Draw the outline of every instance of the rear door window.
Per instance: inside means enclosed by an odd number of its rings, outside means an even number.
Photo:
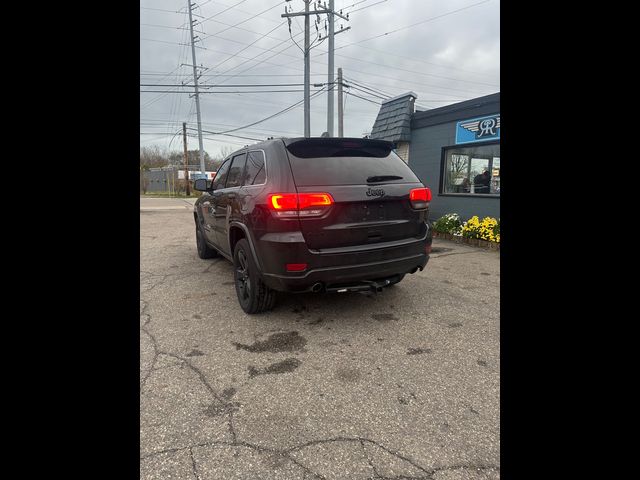
[[[226,182],[226,188],[237,187],[241,185],[242,181],[242,175],[245,168],[246,155],[245,153],[237,155],[233,158],[228,174]]]
[[[247,157],[245,173],[243,185],[257,185],[265,183],[266,177],[264,153],[261,151],[253,151],[248,153]]]

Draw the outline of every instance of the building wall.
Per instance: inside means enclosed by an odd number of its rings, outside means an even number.
[[[409,142],[398,142],[397,145],[396,152],[399,157],[406,163],[409,163]]]
[[[411,161],[410,166],[424,184],[431,189],[433,196],[430,208],[430,219],[435,220],[447,213],[458,213],[465,220],[476,214],[481,218],[485,216],[500,218],[500,197],[494,197],[490,198],[477,196],[446,196],[440,195],[440,181],[442,154],[442,147],[453,146],[455,142],[456,121],[412,129],[411,135],[410,154]],[[463,113],[458,120],[474,117],[472,114]]]

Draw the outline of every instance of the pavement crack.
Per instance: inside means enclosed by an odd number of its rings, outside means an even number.
[[[223,406],[228,408],[227,414],[229,415],[227,422],[228,424],[229,432],[234,440],[236,442],[237,437],[233,423],[232,415],[233,409],[233,404],[222,399],[208,382],[203,372],[195,366],[188,360],[175,354],[168,352],[158,352],[182,361],[197,375],[202,383],[216,400]]]
[[[233,415],[234,411],[232,408],[229,412],[229,420],[228,418],[229,426],[229,430],[232,436],[234,444],[236,441],[237,443],[237,434],[236,436],[235,428],[233,422]]]
[[[314,478],[317,478],[323,480],[327,480],[325,479],[327,478],[322,475],[315,472],[308,467],[304,465],[289,455],[285,454],[286,457],[294,464],[298,466],[303,470],[305,474],[305,479],[307,474],[311,475],[313,479]]]
[[[147,454],[139,458],[143,460],[157,455],[182,451],[188,449],[191,455],[193,472],[197,480],[199,479],[193,454],[193,448],[224,446],[225,447],[242,447],[251,449],[261,453],[276,454],[286,458],[299,467],[307,474],[318,479],[327,480],[324,476],[312,470],[294,458],[291,453],[310,446],[339,442],[356,442],[360,444],[364,455],[374,472],[374,479],[381,480],[433,480],[436,474],[443,471],[466,470],[493,470],[500,471],[500,467],[495,465],[477,464],[461,464],[427,469],[419,465],[414,461],[370,439],[362,437],[337,437],[333,438],[311,441],[286,449],[281,449],[265,447],[242,441],[234,440],[233,442],[217,441],[200,443],[183,447],[165,449]],[[416,476],[409,476],[403,475],[392,477],[382,476],[376,469],[364,446],[365,441],[407,462],[424,473],[424,475]]]
[[[382,478],[382,477],[376,469],[374,465],[373,464],[372,460],[368,455],[365,448],[364,443],[361,439],[360,444],[364,455],[372,469],[374,473],[374,478],[379,479],[377,478]]]
[[[189,450],[190,456],[192,464],[192,469],[194,476],[196,479],[197,480],[201,479],[200,478],[197,472],[197,469],[195,459],[194,459],[192,447],[190,445]]]
[[[458,465],[454,465],[445,467],[439,467],[432,469],[432,476],[442,471],[467,470],[493,470],[500,471],[500,467],[495,465],[475,464],[462,464]]]
[[[154,336],[143,326],[141,329],[150,339],[154,350],[154,354],[150,365],[148,370],[145,375],[140,384],[140,393],[141,395],[148,379],[153,371],[158,357],[160,353],[159,351],[157,342]],[[150,321],[151,315],[147,314],[149,317],[145,325]]]
[[[141,293],[147,293],[149,292],[158,286],[164,283],[168,277],[168,275],[153,275],[155,276],[159,276],[163,277],[158,281],[152,284],[152,286],[144,290],[141,290]]]

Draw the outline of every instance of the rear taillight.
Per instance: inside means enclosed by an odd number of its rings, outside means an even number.
[[[304,216],[304,217],[321,215],[335,202],[329,193],[276,193],[268,195],[267,203],[269,208],[273,211],[275,215],[282,218]]]
[[[289,272],[298,272],[305,271],[307,268],[307,264],[305,263],[296,264],[292,263],[287,263],[286,265],[285,263],[286,271]]]
[[[410,202],[413,209],[425,209],[428,207],[432,197],[430,189],[426,187],[421,188],[417,188],[410,191]]]

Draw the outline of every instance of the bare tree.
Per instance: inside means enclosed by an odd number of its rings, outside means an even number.
[[[140,148],[140,165],[141,169],[155,168],[159,167],[163,167],[168,165],[168,157],[166,152],[160,150],[159,146],[153,146],[151,147],[144,147]]]
[[[450,174],[452,179],[466,176],[469,164],[469,157],[466,155],[458,155],[454,154],[451,156],[450,167]]]
[[[223,161],[227,157],[236,150],[234,147],[228,146],[222,146],[219,151],[211,160],[211,170],[215,171],[219,168]]]

